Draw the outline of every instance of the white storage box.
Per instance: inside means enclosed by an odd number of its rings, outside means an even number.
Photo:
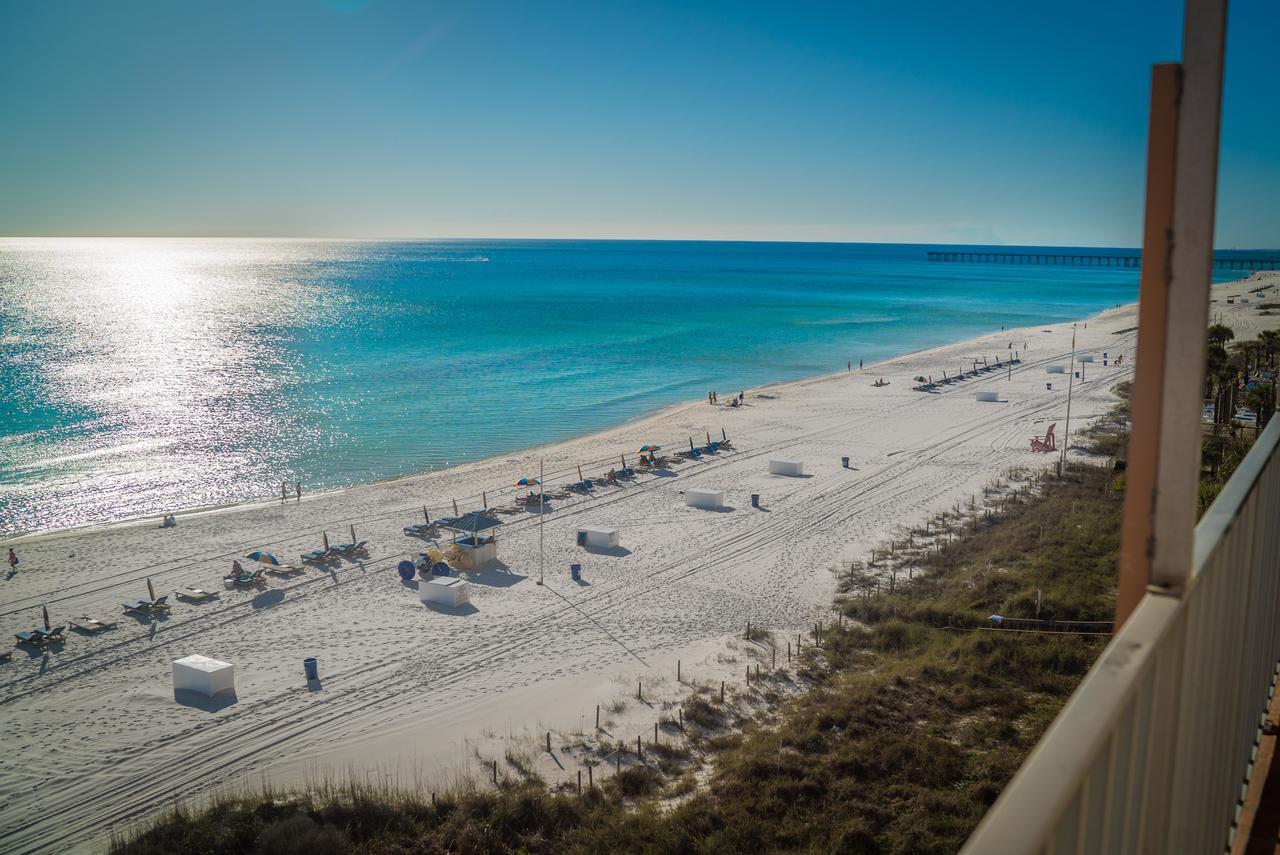
[[[421,602],[446,606],[451,608],[469,604],[470,600],[469,592],[470,586],[462,580],[454,577],[439,577],[420,581],[418,590]]]
[[[701,489],[686,489],[685,494],[685,503],[689,506],[707,509],[715,509],[724,506],[724,493],[720,491]]]
[[[975,393],[975,398],[977,401],[990,402],[999,402],[998,392],[994,391],[979,391]]]
[[[577,528],[577,543],[581,546],[604,549],[620,547],[620,537],[618,529],[614,528],[586,527]]]
[[[1049,365],[1046,369],[1046,373],[1055,374],[1066,374],[1066,367],[1062,365]]]
[[[1094,363],[1094,356],[1090,354],[1085,354],[1078,357],[1078,361],[1082,363]]]
[[[234,692],[234,665],[197,654],[173,661],[172,665],[174,689],[194,691],[212,698],[222,692]]]
[[[790,476],[800,476],[804,474],[802,462],[770,459],[768,462],[768,473],[775,474]]]

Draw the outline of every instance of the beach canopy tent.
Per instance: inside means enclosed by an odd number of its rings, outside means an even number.
[[[234,692],[234,665],[198,654],[194,654],[172,662],[173,681],[175,691],[182,690],[194,691],[212,698],[221,692]]]
[[[482,533],[492,530],[503,523],[499,520],[480,512],[470,512],[461,516],[437,520],[437,524],[454,532],[453,543],[461,553],[458,562],[460,566],[466,569],[473,570],[486,563],[497,559],[497,546],[495,537],[484,538]],[[467,537],[459,538],[458,533],[465,533]]]
[[[458,532],[463,532],[474,535],[484,532],[502,525],[502,521],[481,512],[470,512],[461,516],[438,519],[436,525]]]

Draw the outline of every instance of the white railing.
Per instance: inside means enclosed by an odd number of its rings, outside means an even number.
[[[1236,813],[1274,684],[1280,640],[1280,418],[1274,418],[1196,528],[1192,575],[1184,592],[1149,591],[1111,642],[967,843],[964,853],[1046,853],[1221,853],[1230,845]]]

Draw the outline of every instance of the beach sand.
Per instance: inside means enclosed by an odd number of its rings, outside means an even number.
[[[3,628],[8,634],[40,624],[43,603],[57,625],[87,614],[116,619],[119,627],[92,637],[69,632],[65,646],[45,653],[17,649],[0,671],[5,750],[0,756],[0,851],[64,851],[102,848],[109,832],[178,800],[263,779],[284,786],[351,775],[385,777],[431,789],[477,774],[495,744],[592,731],[596,703],[627,707],[607,716],[614,738],[634,739],[679,692],[673,665],[680,658],[685,680],[742,679],[744,664],[761,655],[736,643],[746,623],[792,635],[830,612],[837,560],[863,558],[874,543],[974,494],[1011,467],[1048,467],[1057,456],[1031,453],[1028,438],[1066,421],[1067,375],[1046,374],[1046,366],[1068,363],[1071,323],[999,332],[839,374],[749,391],[740,409],[696,401],[601,434],[430,474],[292,501],[180,515],[173,529],[152,520],[11,540],[21,557],[20,572],[3,582]],[[550,513],[508,516],[498,535],[499,562],[473,578],[472,607],[453,613],[425,608],[394,566],[425,547],[401,529],[458,498],[468,511],[486,490],[491,503],[508,503],[520,490],[507,486],[545,465],[550,485],[598,475],[645,442],[660,442],[669,453],[724,429],[735,449],[586,497],[554,502]],[[1113,386],[1131,375],[1137,310],[1130,304],[1090,318],[1078,327],[1077,352],[1096,356],[1074,388],[1070,427],[1079,430],[1114,404]],[[232,560],[261,547],[289,560],[320,545],[320,531],[343,543],[352,523],[369,554],[251,592],[221,590]],[[171,660],[197,653],[235,663],[236,695],[206,702],[174,697]],[[187,585],[221,592],[206,604],[176,603],[171,615],[153,621],[120,616],[122,602],[145,596],[148,577],[161,595]],[[1023,363],[929,393],[913,391],[913,376],[953,373],[976,358],[1008,360],[1012,342]],[[1224,299],[1258,285],[1257,279],[1215,287],[1213,309],[1238,329],[1267,325],[1255,305],[1227,305]],[[618,527],[624,546],[610,555],[576,547],[574,530],[583,525]],[[694,487],[723,490],[729,507],[712,512],[684,506],[682,491]],[[804,477],[769,475],[770,458],[803,461]],[[552,753],[542,770],[571,781],[576,768]],[[320,685],[304,682],[302,659],[319,658]],[[652,697],[625,705],[638,680],[650,682]],[[538,586],[540,541],[545,543],[546,585]],[[978,390],[998,391],[1000,402],[975,401]],[[571,561],[584,567],[581,585],[568,578]]]

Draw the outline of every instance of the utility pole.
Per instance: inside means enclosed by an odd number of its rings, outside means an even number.
[[[1075,374],[1076,324],[1073,322],[1073,330],[1071,352],[1071,356],[1068,369],[1069,373],[1069,379],[1068,398],[1065,425],[1063,435],[1063,444],[1059,466],[1059,477],[1065,469],[1069,440],[1070,418],[1073,383]]]

